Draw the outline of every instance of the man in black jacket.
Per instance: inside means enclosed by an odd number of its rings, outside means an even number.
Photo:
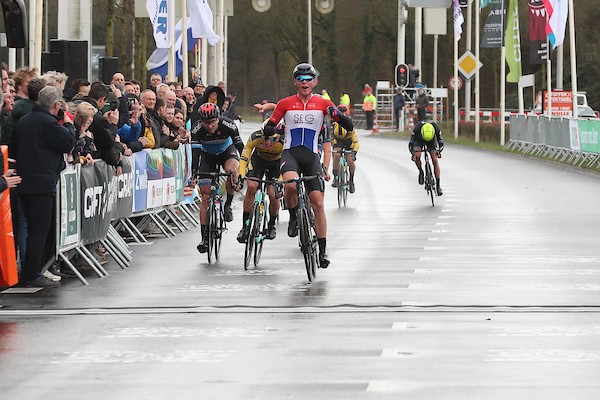
[[[48,279],[42,275],[44,246],[51,230],[52,221],[55,216],[56,187],[60,172],[65,167],[63,154],[70,152],[76,141],[75,129],[68,114],[61,112],[61,90],[48,85],[39,92],[38,103],[33,106],[32,112],[21,118],[18,123],[15,132],[14,148],[18,165],[18,172],[22,179],[18,189],[29,231],[27,242],[26,261],[22,267],[21,282],[25,287],[57,287],[61,284]],[[64,126],[58,123],[62,117]]]

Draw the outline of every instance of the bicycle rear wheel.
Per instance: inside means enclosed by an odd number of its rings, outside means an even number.
[[[222,237],[224,230],[224,223],[222,203],[218,202],[215,208],[214,231],[213,235],[214,245],[214,251],[215,259],[220,260]]]
[[[260,204],[259,211],[259,217],[255,224],[257,231],[256,242],[254,250],[254,265],[258,266],[261,256],[266,234],[267,234],[268,224],[268,219],[266,213],[268,208],[268,204],[264,201]]]
[[[250,264],[251,257],[255,241],[256,234],[255,223],[257,208],[258,208],[256,203],[253,203],[248,222],[249,232],[248,236],[246,240],[244,256],[244,269],[247,270]]]
[[[302,253],[303,253],[306,271],[309,282],[312,282],[314,277],[315,266],[313,266],[313,258],[312,254],[314,249],[312,241],[312,237],[310,229],[310,223],[308,214],[306,208],[300,208],[298,211],[298,215],[299,235]]]
[[[349,168],[347,163],[344,163],[344,170],[343,199],[343,205],[346,206],[349,189]]]

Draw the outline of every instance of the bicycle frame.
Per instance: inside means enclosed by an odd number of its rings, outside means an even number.
[[[341,149],[333,152],[341,154],[338,165],[337,183],[338,199],[338,206],[340,207],[345,206],[347,202],[347,198],[349,190],[349,175],[350,177],[349,168],[349,164],[346,157],[354,152],[346,149]]]
[[[437,193],[435,185],[435,179],[433,175],[432,163],[430,161],[430,154],[428,149],[424,149],[424,166],[425,170],[424,185],[425,189],[430,197],[432,206],[435,206],[434,195],[437,197]]]
[[[224,211],[222,197],[219,189],[220,185],[219,181],[221,177],[228,177],[230,180],[232,176],[230,173],[216,172],[208,173],[197,173],[197,178],[210,178],[210,192],[206,214],[206,219],[208,248],[207,255],[209,264],[212,262],[213,253],[216,260],[220,258],[222,235],[227,230],[224,215]]]
[[[244,258],[244,268],[247,270],[250,263],[250,255],[254,252],[254,265],[258,266],[260,259],[268,227],[270,215],[269,212],[269,203],[268,186],[273,184],[274,181],[264,180],[252,177],[245,178],[259,183],[256,192],[249,219],[247,222],[249,225],[249,234],[246,243]]]

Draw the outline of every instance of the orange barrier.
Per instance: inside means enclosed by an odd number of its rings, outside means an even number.
[[[18,284],[18,275],[14,242],[14,236],[12,224],[12,217],[11,213],[9,188],[0,197],[0,282],[0,286],[12,286]],[[4,156],[4,171],[8,171],[8,161],[7,146],[0,146],[0,150]]]

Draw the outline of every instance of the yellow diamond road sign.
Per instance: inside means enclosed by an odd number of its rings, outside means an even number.
[[[471,79],[477,71],[483,64],[475,57],[471,51],[467,50],[457,61],[458,69],[467,79]]]

